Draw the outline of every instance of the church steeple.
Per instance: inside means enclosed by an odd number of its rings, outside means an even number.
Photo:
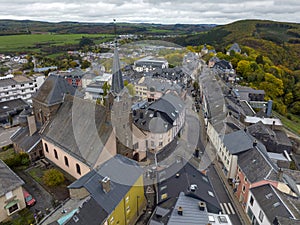
[[[115,38],[114,54],[112,72],[112,82],[111,91],[115,94],[119,94],[122,90],[124,87],[123,79],[121,70],[119,56],[117,42],[117,35]],[[116,24],[114,24],[115,36],[116,34]]]

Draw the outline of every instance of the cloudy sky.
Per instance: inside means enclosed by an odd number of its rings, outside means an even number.
[[[163,23],[169,24],[174,23],[215,24],[225,24],[242,19],[264,19],[289,22],[296,22],[300,23],[300,0],[126,0],[47,0],[0,0],[0,19],[25,19],[54,22],[67,21],[90,22],[110,22],[115,18],[120,22],[140,22]]]

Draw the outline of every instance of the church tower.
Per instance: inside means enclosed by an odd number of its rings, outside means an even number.
[[[132,159],[133,150],[132,152],[132,145],[133,147],[132,140],[133,137],[132,132],[132,113],[131,115],[132,98],[128,92],[127,88],[124,88],[123,78],[120,63],[117,42],[115,39],[114,55],[113,59],[112,76],[112,83],[110,92],[107,99],[108,101],[108,105],[110,112],[110,118],[114,131],[116,137],[117,145],[117,153],[124,155]]]

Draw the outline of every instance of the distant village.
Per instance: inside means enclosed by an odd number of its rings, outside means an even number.
[[[83,53],[75,51],[67,53],[78,55],[92,63],[88,69],[77,68],[60,72],[55,65],[43,68],[35,66],[34,71],[30,76],[26,72],[15,75],[13,69],[0,77],[0,152],[4,153],[10,146],[15,154],[27,154],[30,163],[25,169],[16,171],[6,165],[5,160],[0,161],[0,224],[14,219],[27,206],[34,216],[33,224],[48,225],[119,225],[144,224],[155,225],[164,224],[237,225],[241,224],[274,225],[300,224],[300,199],[299,142],[285,130],[282,121],[272,115],[272,100],[265,101],[265,91],[239,85],[240,79],[229,61],[217,59],[215,50],[208,50],[205,44],[199,54],[190,52],[185,54],[181,66],[170,67],[168,60],[156,56],[155,51],[165,48],[175,50],[176,48],[150,45],[145,47],[147,54],[134,53],[136,59],[133,64],[124,65],[120,56],[121,47],[116,42],[104,44],[112,49],[113,53]],[[62,189],[48,189],[42,179],[36,179],[38,172],[52,169],[60,171],[67,178]],[[21,64],[27,63],[26,55],[12,56],[0,54],[0,61],[16,68]],[[233,44],[227,53],[243,54],[237,42]],[[113,59],[109,70],[99,63],[97,59]],[[36,200],[32,204],[24,196],[25,190]],[[206,62],[201,58],[210,53],[215,55]],[[1,138],[8,134],[9,143]],[[44,71],[50,71],[46,76]]]

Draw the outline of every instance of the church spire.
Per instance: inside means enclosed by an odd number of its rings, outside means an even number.
[[[124,87],[123,79],[121,70],[119,56],[117,42],[116,28],[115,19],[114,20],[114,24],[115,38],[114,55],[113,59],[112,76],[112,82],[111,91],[116,94],[119,94]]]

